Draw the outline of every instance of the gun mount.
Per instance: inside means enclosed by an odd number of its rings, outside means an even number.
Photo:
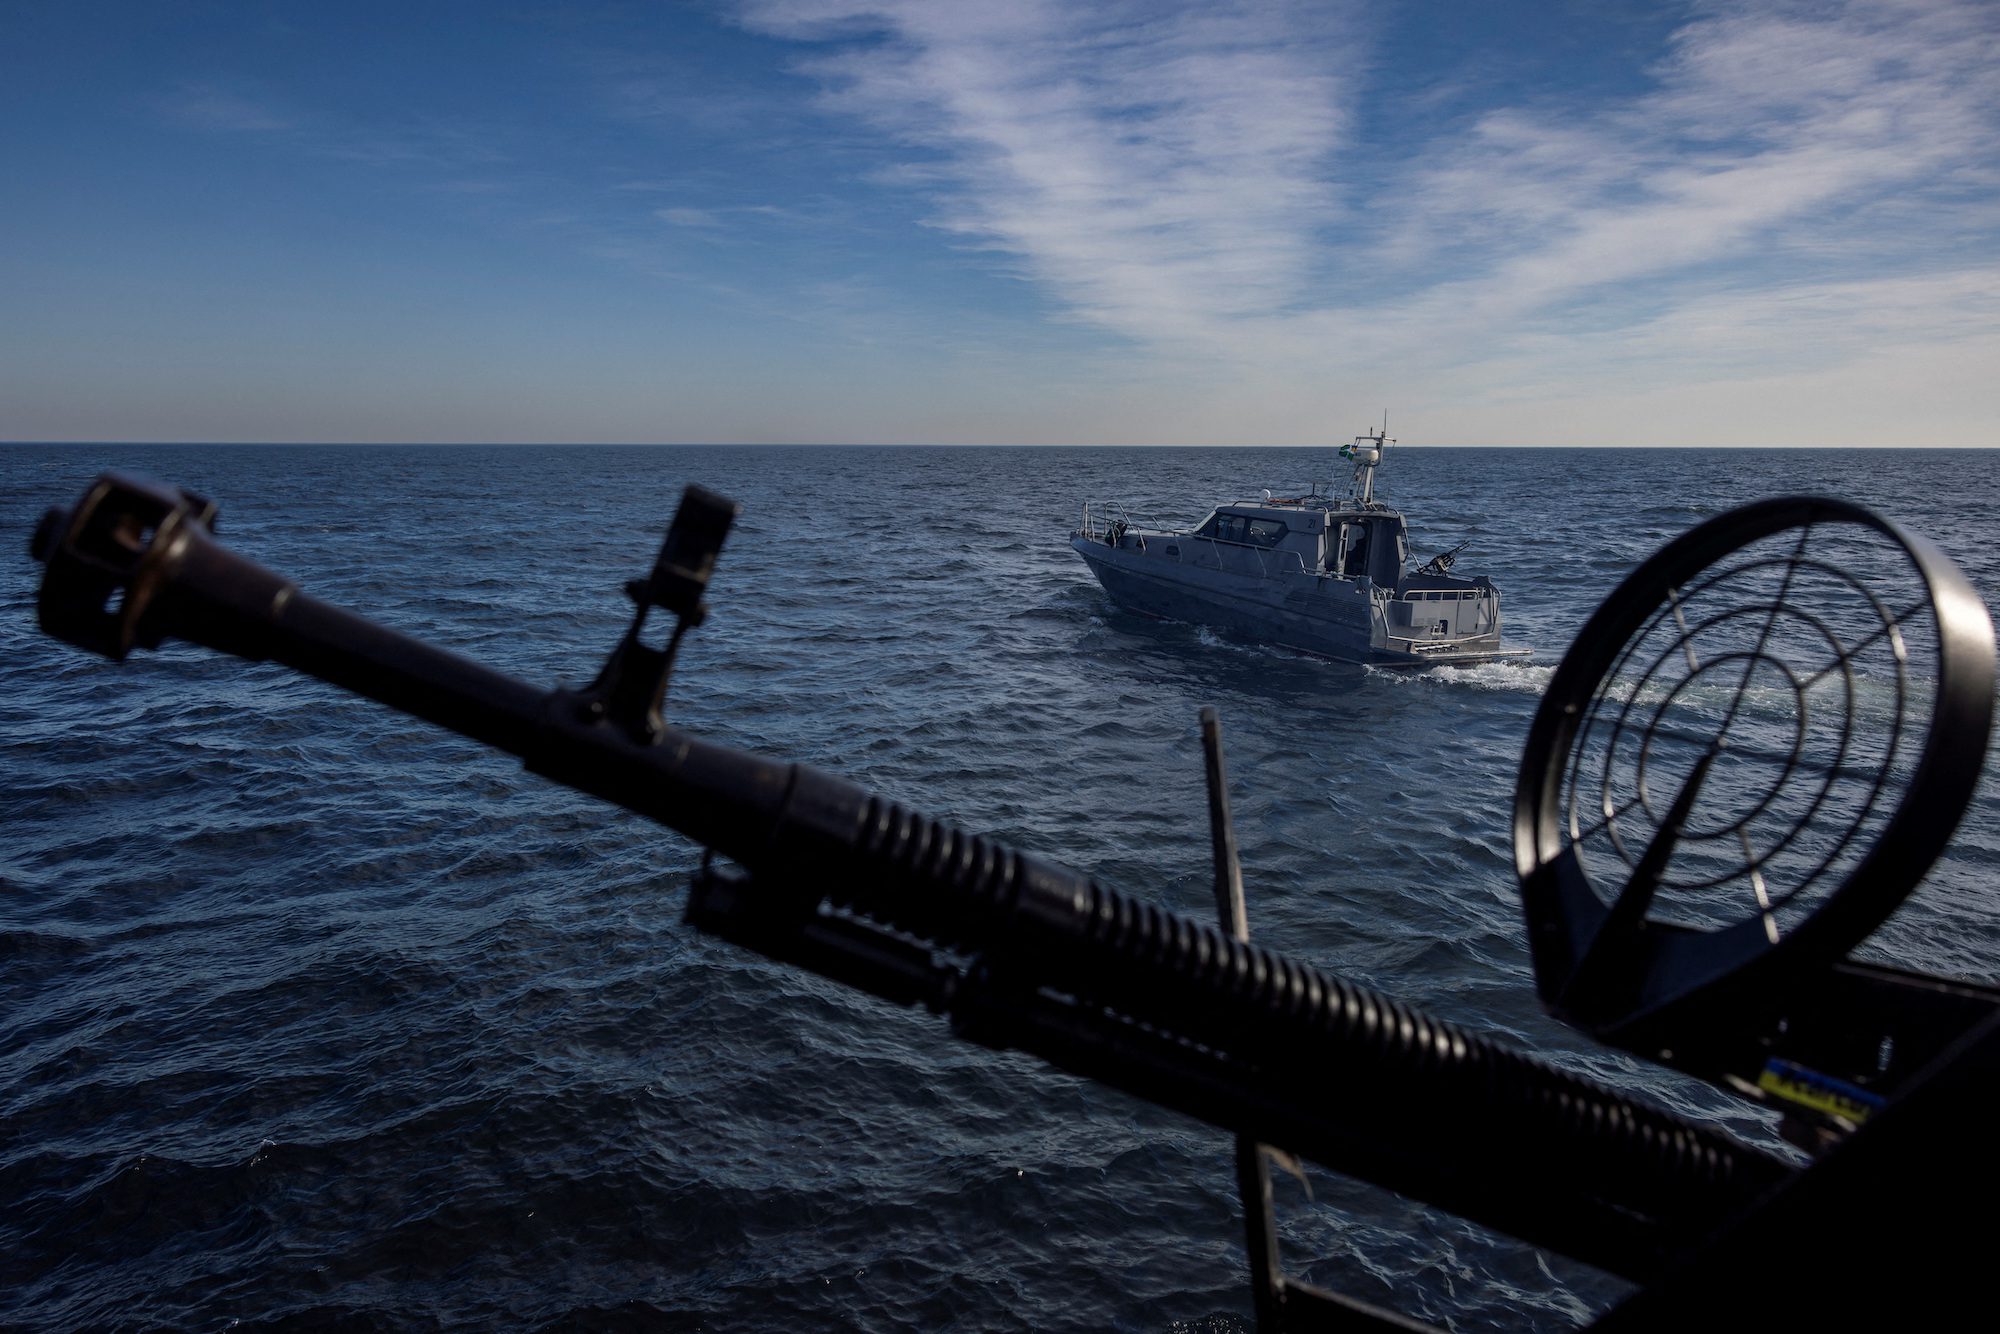
[[[972,1042],[1019,1049],[1237,1134],[1260,1319],[1272,1327],[1411,1328],[1403,1318],[1284,1279],[1256,1216],[1269,1208],[1257,1144],[1269,1144],[1647,1285],[1605,1327],[1669,1324],[1748,1256],[1792,1280],[1856,1243],[1797,1225],[1829,1201],[1898,1218],[1895,1237],[1870,1241],[1916,1273],[1944,1274],[1974,1243],[1924,1205],[1943,1181],[1949,1146],[1979,1143],[1971,1181],[1991,1180],[1992,1159],[1970,1123],[2000,1067],[1992,990],[1848,966],[1841,957],[1908,892],[1962,810],[1985,747],[1994,656],[1983,609],[1943,556],[1867,516],[1917,561],[1936,631],[1938,687],[1916,755],[1891,753],[1873,792],[1899,794],[1876,824],[1860,818],[1841,849],[1880,834],[1904,883],[1882,892],[1865,857],[1818,909],[1836,924],[1803,931],[1809,946],[1776,951],[1784,966],[1740,967],[1735,956],[1654,1004],[1629,979],[1632,959],[1678,958],[1682,931],[1648,924],[1679,847],[1703,844],[1699,802],[1735,790],[1712,777],[1770,639],[1712,655],[1743,675],[1703,758],[1683,759],[1664,811],[1654,812],[1652,768],[1611,746],[1612,765],[1638,766],[1640,802],[1613,802],[1617,817],[1652,821],[1625,891],[1591,917],[1582,824],[1555,818],[1567,776],[1597,754],[1575,738],[1622,697],[1599,686],[1625,635],[1661,626],[1659,615],[1604,619],[1633,586],[1678,610],[1703,567],[1740,547],[1728,516],[1660,573],[1651,562],[1600,612],[1583,666],[1559,670],[1532,734],[1517,817],[1526,899],[1544,997],[1591,1032],[1735,1087],[1761,1059],[1835,1080],[1872,1079],[1878,1115],[1821,1118],[1822,1161],[1808,1169],[1249,942],[1213,720],[1205,726],[1221,928],[1182,918],[1077,873],[930,819],[820,771],[709,743],[670,725],[662,707],[675,644],[701,617],[702,593],[735,509],[692,488],[648,578],[631,586],[635,620],[590,688],[543,691],[314,599],[214,540],[214,505],[171,489],[108,475],[36,532],[42,626],[51,634],[115,659],[174,638],[284,664],[516,755],[530,770],[663,823],[730,861],[706,861],[691,886],[686,918],[700,929],[895,1002],[930,1009]],[[1824,1058],[1887,1037],[1909,1055],[1890,1079]],[[1783,1285],[1742,1309],[1855,1311],[1853,1293],[1817,1297]],[[1772,502],[1796,507],[1756,516],[1757,537],[1848,513],[1823,502]],[[1856,1036],[1835,1001],[1859,1007],[1888,999],[1900,1016]],[[678,619],[666,648],[650,649],[638,636],[653,608]],[[1682,1035],[1712,1025],[1723,1036],[1697,1057]],[[1709,669],[1691,642],[1679,645],[1693,680]],[[1835,905],[1848,884],[1860,886],[1867,911]],[[1885,643],[1915,613],[1896,603]]]

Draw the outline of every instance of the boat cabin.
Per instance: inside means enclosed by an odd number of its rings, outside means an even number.
[[[1395,588],[1402,577],[1409,557],[1405,521],[1394,511],[1345,511],[1296,505],[1237,504],[1218,507],[1195,531],[1193,536],[1229,545],[1297,553],[1305,570],[1346,578],[1367,578],[1378,585]]]
[[[1354,464],[1353,486],[1345,496],[1334,496],[1331,481],[1314,482],[1308,494],[1237,501],[1215,507],[1195,529],[1133,521],[1120,506],[1094,516],[1088,503],[1070,541],[1114,600],[1133,609],[1166,619],[1212,625],[1344,661],[1404,665],[1490,661],[1526,653],[1500,646],[1500,595],[1488,576],[1452,573],[1459,545],[1412,569],[1407,526],[1402,512],[1374,499],[1374,476],[1388,440],[1385,427],[1341,449],[1341,458]]]

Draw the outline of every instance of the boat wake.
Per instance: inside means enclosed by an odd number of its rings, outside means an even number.
[[[1464,665],[1438,665],[1419,672],[1412,672],[1404,668],[1369,666],[1365,669],[1374,678],[1402,684],[1435,688],[1463,688],[1540,696],[1545,692],[1554,669],[1554,665],[1517,661],[1495,661]]]
[[[1310,660],[1314,656],[1283,647],[1228,637],[1205,625],[1198,625],[1194,627],[1196,640],[1203,648],[1227,651],[1254,658],[1269,658],[1280,657]]]

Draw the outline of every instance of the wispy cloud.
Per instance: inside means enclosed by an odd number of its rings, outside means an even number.
[[[785,220],[792,217],[791,211],[774,205],[753,204],[712,207],[668,206],[654,210],[654,216],[673,227],[710,232],[738,229],[747,222]]]
[[[713,210],[700,208],[678,207],[670,207],[657,210],[655,216],[672,226],[697,229],[715,229],[721,226],[721,220]]]
[[[499,146],[502,132],[491,126],[466,124],[435,116],[359,119],[350,114],[299,107],[278,108],[273,101],[218,83],[184,84],[161,100],[160,106],[170,121],[187,129],[213,134],[266,136],[301,154],[377,167],[463,172],[483,170],[507,163],[510,155]]]
[[[293,129],[292,119],[257,101],[233,91],[209,84],[185,84],[163,99],[162,108],[170,119],[189,128],[226,133],[268,133]]]
[[[746,21],[762,31],[799,39],[844,38],[841,48],[806,63],[828,88],[828,102],[924,151],[902,178],[937,187],[935,226],[1009,259],[1023,275],[1053,291],[1077,319],[1136,340],[1191,334],[1234,319],[1291,307],[1315,258],[1314,234],[1329,222],[1338,197],[1327,186],[1329,165],[1347,133],[1350,108],[1329,56],[1344,30],[1325,7],[1292,5],[1012,4],[761,0],[746,10]]]
[[[316,153],[373,167],[451,171],[488,169],[508,163],[510,154],[499,146],[499,134],[491,127],[456,123],[445,119],[428,117],[397,125],[323,125],[317,128],[308,146]]]
[[[304,79],[282,84],[222,71],[155,92],[147,108],[198,146],[292,155],[299,179],[341,199],[360,175],[404,189],[413,231],[449,215],[490,240],[497,294],[521,277],[516,242],[656,280],[663,312],[619,346],[710,319],[758,346],[756,374],[833,396],[851,415],[802,428],[868,439],[1303,440],[1391,404],[1414,438],[1636,440],[1771,401],[1758,430],[1774,439],[1790,405],[1837,403],[1848,418],[1896,422],[1916,395],[1953,405],[1963,442],[1990,442],[2000,394],[2000,5],[1993,0],[1688,0],[1677,23],[1639,4],[1574,28],[1491,20],[1483,0],[1105,0],[726,0],[724,5],[615,7],[547,29],[467,50],[398,66],[406,84]],[[325,42],[327,69],[358,58],[345,27]],[[725,365],[734,345],[706,336],[688,345]],[[591,299],[585,281],[521,285]],[[209,72],[205,46],[163,66]],[[910,415],[917,392],[930,392],[934,414]]]
[[[1817,18],[1736,10],[1683,28],[1658,72],[1657,88],[1582,125],[1496,110],[1411,175],[1409,212],[1419,221],[1390,242],[1406,265],[1462,254],[1466,237],[1478,240],[1486,261],[1475,275],[1424,291],[1425,304],[1485,324],[1534,315],[1594,289],[1735,261],[1753,261],[1777,282],[1797,282],[1804,269],[1776,264],[1840,237],[1867,244],[1856,211],[1885,198],[1899,205],[1899,226],[1876,241],[1882,263],[1908,258],[1913,234],[1939,222],[1913,206],[2000,166],[2000,47],[1990,8],[1873,2],[1811,11]]]
[[[1816,356],[1826,365],[1865,350],[1851,331],[1802,349],[1797,330],[1864,330],[1902,345],[2000,331],[1988,286],[2000,246],[2000,11],[1987,0],[1853,0],[1835,5],[1735,0],[1703,6],[1621,98],[1564,104],[1559,88],[1456,118],[1416,111],[1420,142],[1394,162],[1362,137],[1355,97],[1392,95],[1367,83],[1366,30],[1341,6],[1287,4],[1070,6],[925,3],[920,0],[750,0],[743,17],[755,30],[818,45],[805,61],[831,106],[907,145],[905,184],[931,193],[937,224],[1041,287],[1071,318],[1166,353],[1295,373],[1310,366],[1463,372],[1467,364],[1604,369],[1608,347],[1687,360],[1700,333],[1726,327],[1734,359],[1705,354],[1703,374],[1754,374]]]

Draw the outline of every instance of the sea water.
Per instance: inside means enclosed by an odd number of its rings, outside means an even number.
[[[524,773],[518,763],[283,670],[175,644],[115,667],[38,634],[28,533],[106,467],[147,473],[219,500],[221,538],[314,594],[543,686],[587,682],[625,625],[624,581],[646,571],[683,485],[696,481],[743,503],[667,704],[674,722],[716,740],[811,764],[1195,916],[1212,913],[1197,712],[1221,709],[1253,932],[1260,941],[1718,1125],[1766,1136],[1764,1118],[1715,1092],[1597,1048],[1539,1013],[1517,904],[1507,824],[1517,763],[1540,691],[1587,614],[1639,559],[1696,522],[1754,497],[1808,491],[1852,497],[1938,541],[1989,598],[2000,585],[2000,452],[1392,449],[1381,490],[1408,511],[1418,559],[1469,540],[1458,569],[1493,575],[1521,661],[1404,674],[1327,662],[1117,610],[1066,544],[1086,498],[1190,522],[1216,501],[1327,476],[1331,452],[1281,449],[0,446],[0,811],[0,1325],[67,1328],[349,1323],[358,1327],[1243,1329],[1249,1312],[1229,1139],[1224,1134],[1013,1055],[962,1045],[939,1023],[694,935],[679,919],[697,849],[678,836]],[[1285,1265],[1307,1279],[1457,1327],[1544,1328],[1615,1302],[1619,1282],[1367,1187],[1317,1173],[1277,1181]],[[1947,856],[1881,939],[1907,967],[2000,977],[2000,801],[1989,775]]]

